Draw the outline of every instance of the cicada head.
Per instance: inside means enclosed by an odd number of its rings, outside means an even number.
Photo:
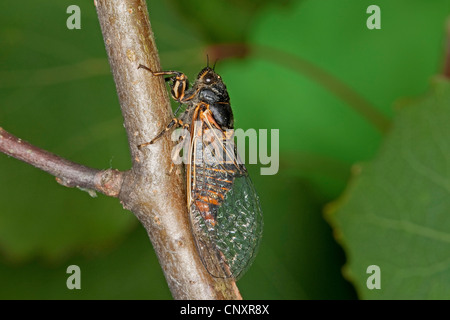
[[[220,75],[218,75],[211,67],[206,67],[201,70],[197,77],[193,90],[197,91],[198,102],[202,102],[208,105],[212,113],[217,124],[223,129],[233,128],[233,116],[229,100],[227,89]]]
[[[197,77],[197,81],[201,82],[206,85],[213,85],[216,83],[221,82],[223,85],[223,82],[220,76],[213,69],[209,67],[206,67],[200,71]]]

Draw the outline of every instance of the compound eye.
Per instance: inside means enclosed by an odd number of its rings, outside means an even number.
[[[213,75],[209,73],[205,75],[204,80],[205,83],[208,84],[212,83],[214,79],[214,75]]]

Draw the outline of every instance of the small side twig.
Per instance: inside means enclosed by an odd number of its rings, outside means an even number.
[[[87,167],[68,160],[47,151],[41,149],[13,135],[0,127],[0,152],[1,152],[34,166],[56,177],[57,182],[67,187],[77,187],[81,189],[93,190],[113,197],[118,197],[123,179],[123,172],[114,169],[100,170]]]

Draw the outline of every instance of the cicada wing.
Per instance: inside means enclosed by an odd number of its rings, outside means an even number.
[[[223,132],[214,132],[215,138],[205,137],[205,133],[208,128],[208,124],[202,123],[193,128],[193,137],[191,153],[191,163],[188,173],[188,179],[190,194],[190,216],[192,229],[198,251],[203,263],[210,274],[214,276],[223,278],[232,277],[237,279],[242,275],[254,259],[262,234],[262,213],[258,197],[244,165],[240,164],[233,141],[228,139]]]
[[[225,278],[232,277],[224,257],[217,246],[217,236],[215,232],[215,216],[224,196],[223,192],[231,185],[232,181],[226,182],[227,178],[223,176],[221,181],[219,175],[223,173],[216,171],[216,166],[211,164],[217,159],[212,158],[211,148],[207,143],[203,133],[207,129],[203,122],[195,121],[191,130],[192,139],[190,153],[190,164],[187,171],[188,187],[188,199],[191,227],[197,249],[202,262],[209,273],[215,277]]]
[[[228,278],[233,276],[229,268],[224,256],[218,247],[216,235],[208,220],[205,220],[195,205],[192,205],[190,210],[191,224],[196,246],[201,260],[206,269],[212,276],[220,278]]]
[[[217,239],[216,244],[217,248],[222,252],[232,275],[235,279],[239,279],[248,269],[254,260],[256,256],[262,236],[263,224],[262,212],[259,199],[251,180],[246,170],[244,174],[235,176],[233,185],[226,195],[222,205],[217,212],[215,234]]]

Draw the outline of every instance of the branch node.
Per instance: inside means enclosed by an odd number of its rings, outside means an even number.
[[[97,190],[103,193],[108,196],[114,197],[118,197],[120,192],[123,181],[123,172],[119,171],[115,169],[108,169],[106,170],[100,171],[95,175],[94,180],[95,186]]]

